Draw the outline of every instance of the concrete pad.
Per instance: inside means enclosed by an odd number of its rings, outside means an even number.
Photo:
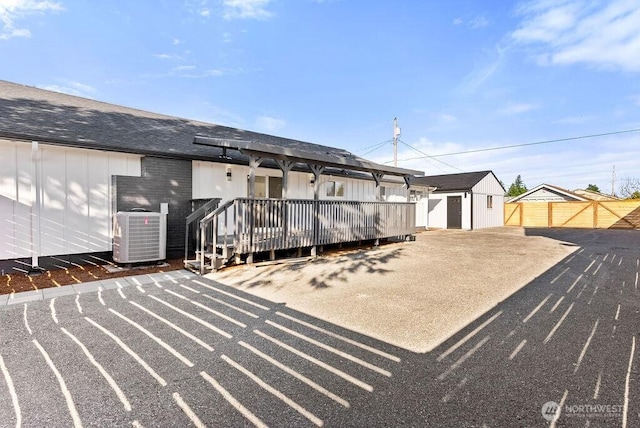
[[[131,286],[131,284],[124,278],[112,278],[114,279],[102,280],[100,282],[100,286],[105,290],[116,289],[118,288],[118,282],[122,288]]]
[[[73,287],[76,293],[78,293],[97,292],[101,287],[101,281],[95,281],[91,282],[73,285]]]
[[[154,282],[152,278],[149,277],[149,275],[138,275],[134,276],[124,278],[132,285],[135,286],[151,284]]]
[[[7,305],[19,304],[34,301],[43,300],[42,290],[33,290],[31,291],[21,292],[10,295],[8,300]]]
[[[550,238],[539,236],[526,236],[523,228],[494,228],[471,231],[457,231],[445,230],[424,232],[417,235],[417,241],[385,245],[377,249],[364,250],[319,258],[309,263],[261,267],[247,266],[228,269],[206,275],[210,279],[236,288],[273,302],[283,302],[293,309],[415,352],[428,352],[458,331],[527,284],[577,249]]]
[[[2,306],[6,305],[7,301],[9,297],[9,296],[5,294],[6,295],[0,295],[0,306]]]
[[[76,294],[74,286],[69,285],[65,286],[57,287],[43,289],[42,292],[43,299],[47,299],[57,297]]]

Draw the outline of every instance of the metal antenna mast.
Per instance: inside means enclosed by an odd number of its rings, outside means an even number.
[[[614,196],[615,196],[615,182],[616,176],[615,169],[615,165],[613,165],[612,176],[612,186],[611,195]]]

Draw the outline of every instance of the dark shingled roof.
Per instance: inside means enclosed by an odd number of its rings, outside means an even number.
[[[488,174],[493,174],[493,172],[489,170],[485,171],[452,174],[427,176],[415,178],[412,183],[416,185],[426,185],[437,186],[435,193],[441,192],[464,191],[469,191]]]
[[[223,139],[253,141],[321,155],[329,153],[359,161],[366,161],[342,149],[202,122],[163,115],[9,82],[0,80],[0,136],[28,141],[32,140],[74,147],[194,160],[219,161],[223,152],[221,148],[193,144],[196,135]],[[247,165],[248,157],[234,150],[230,150],[222,162]],[[265,162],[264,166],[276,167],[274,162]],[[382,169],[391,168],[381,165]]]

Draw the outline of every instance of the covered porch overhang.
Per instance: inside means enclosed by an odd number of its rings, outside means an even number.
[[[331,151],[326,147],[313,145],[297,147],[287,147],[254,141],[213,138],[204,136],[196,136],[193,144],[222,148],[224,153],[228,150],[236,150],[249,157],[249,185],[248,198],[255,198],[255,170],[267,159],[273,160],[281,170],[283,175],[283,198],[287,199],[288,181],[288,174],[297,165],[306,166],[314,176],[314,200],[318,200],[319,196],[320,175],[328,168],[370,174],[376,185],[377,192],[379,192],[381,180],[386,176],[392,176],[401,177],[409,189],[413,178],[424,176],[424,172],[416,170],[394,167],[375,163],[358,157],[348,152],[339,150]]]

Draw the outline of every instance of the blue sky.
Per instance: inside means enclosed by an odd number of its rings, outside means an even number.
[[[499,150],[425,158],[438,155],[640,128],[640,0],[433,1],[295,0],[188,0],[182,1],[0,0],[0,79],[41,87],[137,108],[339,147],[381,163],[392,160],[392,139],[393,117],[397,117],[402,131],[398,165],[435,174],[491,169],[508,186],[519,173],[529,189],[543,182],[573,189],[596,183],[603,191],[610,191],[613,165],[619,178],[640,177],[640,132]]]

